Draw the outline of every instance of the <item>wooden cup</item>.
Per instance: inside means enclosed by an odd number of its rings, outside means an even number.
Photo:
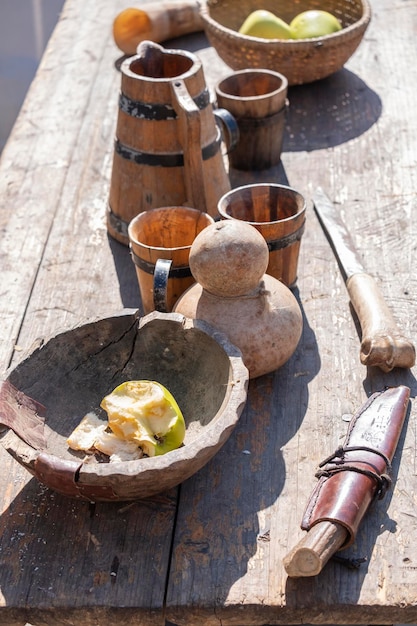
[[[286,114],[288,103],[287,98],[288,82],[285,76],[277,72],[265,69],[247,69],[234,72],[217,83],[216,88],[217,105],[231,113],[236,120],[239,132],[239,140],[234,148],[229,151],[229,162],[232,168],[242,170],[260,170],[267,169],[280,163]]]
[[[145,314],[155,310],[162,312],[170,312],[181,294],[195,282],[189,267],[189,255],[191,246],[196,236],[206,227],[214,222],[213,218],[205,213],[193,208],[178,206],[151,209],[138,215],[129,223],[128,232],[132,259],[135,265],[141,297],[143,310]]]
[[[218,211],[222,219],[234,219],[246,221],[256,228],[264,237],[267,243],[269,251],[269,262],[266,273],[281,281],[288,287],[292,288],[296,285],[298,261],[301,239],[304,230],[306,205],[304,197],[297,191],[287,186],[269,183],[243,185],[223,195],[218,204]]]

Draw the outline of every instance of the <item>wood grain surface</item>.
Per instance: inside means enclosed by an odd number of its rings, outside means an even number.
[[[343,70],[319,83],[291,88],[281,165],[258,173],[229,171],[233,187],[258,180],[288,183],[306,196],[308,204],[306,229],[302,240],[296,294],[303,312],[304,331],[296,353],[280,370],[250,381],[248,401],[236,430],[221,451],[204,468],[174,491],[131,504],[85,503],[70,500],[44,488],[1,448],[0,625],[56,626],[78,624],[85,626],[175,624],[179,626],[253,626],[288,624],[385,624],[417,622],[417,556],[414,539],[417,532],[415,370],[395,370],[387,374],[362,366],[359,360],[360,334],[337,263],[312,209],[311,195],[319,185],[339,207],[369,273],[375,277],[397,322],[409,338],[417,335],[417,254],[416,250],[417,128],[416,3],[412,0],[374,0],[372,22],[361,45]],[[132,4],[126,0],[99,3],[68,0],[0,162],[0,318],[0,367],[2,374],[54,334],[88,320],[107,317],[125,308],[141,307],[135,271],[128,249],[107,236],[106,217],[120,80],[117,64],[120,54],[111,38],[111,23],[117,12]],[[291,580],[286,574],[281,560],[303,535],[299,522],[315,481],[316,466],[344,440],[348,418],[373,391],[398,383],[410,386],[413,401],[394,461],[394,489],[367,514],[354,545],[342,556],[367,559],[356,571],[330,561],[318,577]],[[170,47],[187,48],[201,56],[209,88],[230,72],[200,32],[168,43]]]

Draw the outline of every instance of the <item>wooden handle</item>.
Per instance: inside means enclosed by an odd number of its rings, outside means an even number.
[[[341,525],[330,521],[325,521],[317,524],[310,529],[303,538],[288,554],[283,561],[286,572],[291,577],[307,577],[314,576],[320,573],[324,566],[335,552],[342,546],[345,541],[348,533],[346,529]]]
[[[153,293],[155,310],[161,312],[165,313],[169,311],[167,296],[167,292],[169,275],[172,264],[172,259],[158,259],[155,265],[153,280]]]
[[[207,210],[201,142],[201,126],[200,111],[194,101],[189,94],[184,81],[180,79],[176,80],[171,81],[171,88],[174,95],[174,107],[178,116],[180,128],[180,141],[183,148],[184,168],[185,185],[187,196],[187,205],[205,212]]]
[[[126,55],[135,55],[137,46],[144,40],[150,40],[158,43],[190,33],[203,30],[203,23],[200,14],[200,6],[197,0],[169,0],[165,1],[142,2],[141,8],[128,8],[118,14],[113,23],[113,38],[119,49]]]
[[[368,366],[377,366],[385,372],[390,372],[394,367],[411,368],[415,363],[415,347],[400,331],[374,279],[366,273],[359,273],[351,276],[347,281],[346,285],[353,306],[360,322],[362,333],[362,338],[360,354],[361,362]]]

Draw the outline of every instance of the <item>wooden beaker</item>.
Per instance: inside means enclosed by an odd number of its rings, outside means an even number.
[[[256,228],[263,236],[267,243],[269,251],[269,262],[266,272],[270,275],[284,283],[287,287],[294,287],[297,280],[298,259],[302,235],[304,231],[305,221],[306,203],[304,197],[297,191],[287,186],[270,183],[255,183],[236,188],[228,192],[219,200],[218,211],[223,219],[235,219],[247,222]]]
[[[178,298],[195,282],[189,266],[189,256],[192,243],[198,234],[205,228],[214,223],[213,218],[206,213],[193,208],[180,206],[155,208],[139,214],[130,222],[128,229],[132,259],[135,265],[144,313],[147,314],[154,310],[162,312],[170,312]]]
[[[287,98],[288,81],[285,76],[274,71],[265,69],[247,69],[234,72],[220,81],[216,86],[216,93],[218,106],[225,109],[231,113],[235,119],[239,130],[239,139],[235,147],[229,150],[229,160],[231,167],[240,170],[261,170],[268,169],[280,162],[288,103]]]

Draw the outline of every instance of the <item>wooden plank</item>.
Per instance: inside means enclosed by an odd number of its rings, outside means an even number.
[[[352,414],[370,393],[387,385],[408,384],[414,397],[417,390],[414,371],[395,371],[388,375],[364,368],[359,362],[359,334],[338,267],[309,202],[306,231],[302,242],[297,293],[305,316],[303,337],[293,358],[279,371],[251,382],[248,407],[233,437],[212,463],[182,486],[179,513],[167,599],[167,617],[172,623],[228,626],[301,623],[373,624],[417,621],[417,571],[413,537],[416,531],[415,409],[413,405],[395,459],[394,490],[368,512],[354,545],[342,556],[368,559],[356,572],[331,561],[319,576],[308,579],[288,579],[281,560],[303,535],[299,527],[305,505],[316,481],[314,474],[319,462],[334,450],[344,438],[348,426],[342,416]],[[339,204],[368,270],[377,278],[398,322],[409,337],[416,336],[415,207],[417,136],[414,112],[416,104],[416,70],[412,60],[414,35],[412,25],[417,16],[415,4],[383,1],[373,4],[374,18],[362,44],[345,69],[321,83],[289,89],[290,107],[282,161],[288,182],[309,199],[318,184]],[[234,184],[253,182],[253,175],[232,172]],[[282,178],[282,171],[262,173],[257,179]]]
[[[88,21],[79,23],[77,37],[72,29],[71,10],[68,6],[57,31],[50,44],[12,133],[11,137],[2,154],[1,166],[3,175],[1,180],[2,216],[2,316],[5,331],[2,337],[1,349],[2,365],[11,359],[13,348],[10,338],[16,340],[25,310],[25,303],[36,278],[37,270],[55,213],[55,209],[72,155],[73,145],[78,135],[77,129],[81,123],[88,100],[86,96],[91,89],[91,84],[77,66],[86,67],[87,60],[91,62],[86,45],[87,36],[100,55],[105,41],[100,31],[103,27],[103,21],[90,37]],[[68,81],[68,73],[62,71],[63,66],[73,67],[73,81]],[[7,344],[2,343],[7,336]]]
[[[12,366],[58,331],[70,328],[88,319],[103,317],[127,307],[137,307],[140,303],[136,277],[127,248],[108,239],[105,221],[120,75],[114,65],[120,54],[111,40],[112,17],[127,4],[121,1],[102,5],[68,1],[1,161],[2,225],[4,236],[1,243],[2,273],[1,315],[4,320],[0,351],[2,367]],[[116,610],[118,624],[164,624],[163,607],[166,574],[176,507],[176,490],[144,502],[94,505],[67,499],[45,489],[1,449],[2,475],[0,486],[2,531],[0,581],[0,623],[9,626],[26,622],[60,624],[82,623],[88,625],[112,621]]]
[[[331,562],[319,577],[309,580],[288,580],[281,559],[302,535],[298,524],[314,482],[316,464],[336,447],[345,434],[347,424],[340,416],[353,412],[370,392],[385,384],[408,383],[416,393],[414,372],[383,376],[360,366],[358,334],[338,267],[309,203],[307,229],[302,243],[297,294],[304,313],[304,335],[294,356],[280,371],[251,382],[248,405],[232,438],[208,466],[182,485],[167,603],[167,619],[178,624],[249,625],[295,623],[373,623],[417,621],[415,549],[412,541],[416,531],[415,411],[413,407],[395,462],[395,490],[369,514],[349,555],[368,557],[368,562],[356,573]],[[139,305],[138,287],[127,249],[107,238],[105,220],[119,75],[113,66],[118,54],[109,34],[112,16],[130,3],[124,0],[100,5],[67,0],[65,10],[0,165],[2,295],[0,303],[4,332],[0,341],[1,367],[17,363],[31,347],[62,328]],[[256,180],[288,181],[308,198],[318,183],[340,204],[369,271],[376,276],[401,325],[411,337],[416,332],[415,215],[416,163],[414,33],[416,8],[412,0],[379,0],[370,29],[361,47],[343,71],[320,84],[292,89],[282,167],[256,175]],[[82,623],[163,624],[165,590],[176,507],[176,493],[128,506],[74,502],[45,490],[1,449],[2,539],[0,545],[0,624]],[[172,42],[196,51],[202,59],[210,87],[229,71],[200,34]],[[230,172],[233,186],[254,180],[253,175]]]
[[[82,10],[68,2],[62,18],[48,48],[28,97],[30,108],[27,113],[24,107],[10,141],[4,150],[2,166],[8,175],[2,182],[4,191],[3,202],[5,207],[14,207],[5,226],[7,247],[2,247],[8,266],[2,283],[4,318],[13,327],[4,336],[15,336],[22,324],[22,313],[28,314],[30,331],[19,334],[19,350],[26,352],[54,329],[68,327],[92,315],[103,316],[110,305],[114,311],[134,301],[138,305],[138,292],[127,251],[115,247],[114,255],[109,254],[105,218],[120,75],[114,66],[119,54],[111,39],[111,22],[117,6],[108,6],[105,11],[86,7]],[[123,276],[121,287],[132,284],[131,294],[112,292],[97,279],[100,272],[109,286],[116,280],[118,271],[129,276],[129,281]],[[38,299],[28,312],[23,305],[36,279]],[[9,343],[5,348],[4,362],[10,357],[14,346]],[[75,278],[74,287],[68,291],[63,287]],[[57,286],[53,291],[49,287],[51,283]],[[20,351],[15,360],[23,358]],[[64,300],[68,295],[73,304]]]
[[[51,492],[32,480],[2,511],[2,542],[0,583],[1,591],[0,624],[21,626],[27,620],[35,624],[62,624],[81,623],[91,625],[111,621],[115,606],[121,604],[116,623],[127,624],[163,624],[162,609],[165,581],[166,563],[169,553],[169,537],[172,517],[176,506],[176,492],[142,502],[128,503],[103,503],[91,504],[72,500]],[[153,557],[147,552],[152,545]]]

